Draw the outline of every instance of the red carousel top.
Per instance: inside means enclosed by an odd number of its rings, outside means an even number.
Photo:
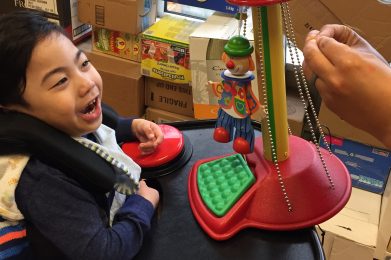
[[[245,6],[264,6],[276,4],[284,2],[286,2],[289,0],[225,0],[229,3],[234,5]]]

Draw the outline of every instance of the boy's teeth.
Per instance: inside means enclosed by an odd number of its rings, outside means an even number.
[[[88,104],[86,108],[84,113],[86,114],[90,114],[94,112],[96,107],[96,99],[95,99],[89,103]]]
[[[89,114],[93,113],[95,111],[95,107],[93,107],[93,109],[87,113]]]

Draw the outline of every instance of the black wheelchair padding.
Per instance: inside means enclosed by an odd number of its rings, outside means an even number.
[[[39,159],[57,166],[69,176],[94,190],[105,192],[111,191],[116,181],[117,175],[111,165],[104,160],[97,154],[79,143],[66,134],[54,128],[42,121],[31,116],[25,114],[14,112],[0,112],[0,155],[19,154],[33,155]],[[112,121],[114,123],[115,114],[113,114]]]

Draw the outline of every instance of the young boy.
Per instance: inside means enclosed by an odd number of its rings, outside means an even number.
[[[159,193],[146,185],[144,181],[140,181],[137,194],[122,197],[117,193],[106,194],[93,191],[51,164],[38,159],[33,154],[29,156],[9,157],[7,162],[12,162],[12,167],[0,167],[0,180],[8,174],[14,174],[13,180],[19,180],[15,185],[14,193],[7,197],[7,202],[0,204],[0,214],[3,220],[10,216],[26,222],[27,236],[33,259],[131,259],[136,255],[142,244],[143,237],[150,227],[151,218],[159,200]],[[5,113],[23,113],[34,117],[67,134],[78,141],[94,142],[128,168],[132,176],[138,180],[140,169],[133,161],[122,154],[115,140],[114,131],[102,124],[102,81],[100,76],[83,52],[78,49],[64,34],[61,28],[36,13],[28,11],[19,11],[0,16],[0,109]],[[140,148],[143,153],[151,153],[163,141],[163,135],[157,124],[141,119],[119,119],[117,130],[117,140],[140,139]],[[5,204],[10,206],[12,213],[4,210]],[[2,196],[9,187],[1,186]]]

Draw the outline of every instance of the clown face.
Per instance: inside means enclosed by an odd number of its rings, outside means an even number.
[[[222,59],[225,64],[226,68],[230,71],[232,75],[239,76],[244,75],[246,72],[255,70],[254,69],[254,63],[250,55],[241,57],[237,57],[229,56],[225,53],[224,54],[223,52]]]
[[[229,57],[229,58],[226,63],[226,66],[229,71],[234,75],[242,75],[249,71],[250,67],[249,61],[249,57]]]

